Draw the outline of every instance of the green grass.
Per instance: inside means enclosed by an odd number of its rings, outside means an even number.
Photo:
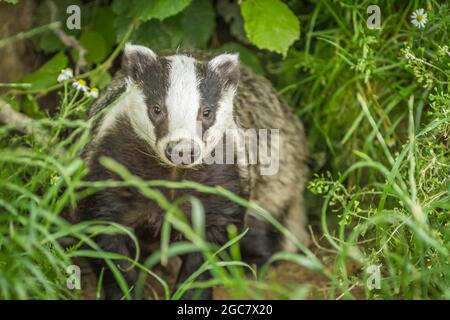
[[[310,7],[292,0],[290,6],[299,14],[302,25],[302,36],[283,61],[266,55],[268,74],[308,128],[311,157],[314,174],[308,186],[312,220],[320,220],[321,248],[306,248],[298,242],[299,254],[276,253],[264,268],[256,269],[240,260],[239,240],[246,233],[238,234],[233,227],[229,227],[229,242],[221,248],[205,242],[202,204],[194,198],[182,198],[171,204],[155,187],[189,188],[208,193],[220,194],[244,206],[251,207],[288,237],[287,231],[263,209],[219,187],[207,187],[191,182],[142,181],[111,159],[103,159],[103,164],[124,178],[123,182],[111,181],[87,182],[82,180],[86,168],[77,154],[89,138],[85,112],[91,101],[66,85],[60,89],[60,109],[47,117],[33,120],[34,134],[17,134],[18,125],[0,126],[0,299],[80,299],[80,292],[66,289],[66,269],[77,257],[101,257],[106,259],[127,299],[130,291],[114,261],[124,257],[99,250],[91,238],[98,233],[124,233],[135,240],[132,233],[119,225],[97,221],[72,225],[62,218],[62,213],[75,209],[77,199],[103,188],[124,185],[133,186],[148,198],[157,202],[166,212],[159,250],[142,261],[130,260],[142,272],[135,289],[142,297],[145,279],[152,276],[162,288],[166,299],[178,299],[188,287],[224,286],[232,298],[262,298],[266,296],[299,299],[310,296],[309,281],[293,284],[277,283],[266,279],[275,261],[289,261],[321,275],[327,282],[326,299],[450,299],[450,178],[450,99],[449,8],[434,1],[412,1],[401,4],[379,1],[382,12],[382,30],[368,30],[365,25],[367,1],[355,3],[324,1]],[[155,266],[174,256],[196,251],[203,252],[207,262],[173,296],[166,280],[155,273]],[[429,13],[429,22],[424,30],[416,29],[409,21],[410,11],[422,7]],[[366,285],[369,275],[365,272],[371,265],[379,265],[382,277],[380,289],[370,290]],[[194,209],[192,226],[185,220],[179,208],[180,204],[189,201]],[[185,234],[186,242],[168,243],[172,227]],[[214,277],[206,283],[197,282],[194,278],[208,268]],[[350,262],[357,265],[358,273],[349,269]],[[73,245],[67,247],[68,238]]]

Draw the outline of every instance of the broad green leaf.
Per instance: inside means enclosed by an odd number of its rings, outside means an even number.
[[[114,12],[110,7],[104,6],[99,6],[94,8],[92,15],[90,29],[100,33],[105,41],[108,51],[113,47],[116,41],[116,37],[113,23],[116,16]]]
[[[294,41],[298,39],[300,35],[300,26],[299,21],[292,11],[290,10],[288,6],[279,0],[245,0],[241,5],[241,12],[244,19],[244,27],[249,40],[260,49],[266,49],[280,53],[284,56],[286,56],[287,51]]]
[[[23,113],[32,118],[43,118],[45,115],[40,108],[40,107],[37,101],[31,96],[33,95],[28,95],[23,98],[21,109]]]
[[[161,20],[165,19],[171,16],[175,15],[180,12],[184,9],[190,4],[192,0],[151,0],[152,1],[144,0],[134,0],[133,3],[132,13],[137,15],[140,20],[145,21],[154,18]]]
[[[38,47],[46,53],[56,52],[57,51],[62,50],[66,47],[55,33],[51,32],[46,32],[40,37],[38,37]]]
[[[90,82],[91,86],[95,86],[101,89],[105,87],[108,83],[109,84],[112,78],[112,77],[110,73],[106,71],[107,72],[100,73],[96,73],[90,77]]]
[[[189,47],[205,47],[214,30],[215,24],[215,17],[212,5],[208,0],[195,0],[186,10],[181,13],[161,21],[153,19],[142,24],[134,33],[130,40],[135,43],[147,46],[157,51],[168,49],[172,49],[180,46]]]
[[[127,13],[130,9],[133,3],[132,1],[126,0],[114,0],[111,5],[112,10],[119,16],[119,15],[123,15]]]
[[[113,23],[114,25],[115,32],[116,38],[116,42],[120,42],[123,37],[126,33],[129,27],[132,22],[132,18],[129,17],[125,15],[119,15],[121,14],[117,15]]]
[[[196,47],[205,47],[207,44],[215,28],[215,15],[213,6],[211,0],[193,0],[190,6],[182,12],[183,43],[184,45]]]
[[[57,78],[60,71],[68,65],[68,59],[63,52],[60,52],[43,65],[36,71],[23,77],[19,82],[26,83],[31,83],[32,86],[31,89],[39,89],[48,87],[57,83]]]
[[[180,15],[169,18],[162,22],[157,20],[153,20],[143,23],[134,33],[131,39],[131,42],[149,47],[153,50],[158,51],[166,49],[175,48],[180,45],[183,38],[183,31],[182,29]]]
[[[80,44],[86,51],[85,59],[87,63],[97,63],[102,61],[106,58],[107,54],[107,46],[105,41],[101,34],[97,32],[89,30],[85,30],[82,34],[79,39]],[[78,57],[78,52],[76,52],[75,56]]]

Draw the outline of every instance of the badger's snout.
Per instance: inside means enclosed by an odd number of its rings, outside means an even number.
[[[176,165],[181,165],[188,166],[196,163],[200,159],[201,155],[201,147],[198,142],[194,140],[190,140],[182,139],[184,140],[170,141],[168,142],[165,148],[165,154],[168,160],[172,163]]]

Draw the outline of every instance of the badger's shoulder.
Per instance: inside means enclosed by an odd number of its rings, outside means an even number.
[[[112,104],[125,92],[127,84],[126,83],[125,76],[121,70],[117,72],[112,80],[102,91],[98,99],[94,101],[90,108],[88,113],[88,117],[91,118]]]

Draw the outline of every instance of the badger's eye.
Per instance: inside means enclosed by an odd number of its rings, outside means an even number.
[[[161,108],[160,107],[156,105],[156,106],[153,107],[153,110],[155,114],[160,114],[161,112]]]
[[[210,110],[209,109],[205,109],[204,111],[203,109],[203,117],[207,118],[207,116],[208,118],[210,114]]]

